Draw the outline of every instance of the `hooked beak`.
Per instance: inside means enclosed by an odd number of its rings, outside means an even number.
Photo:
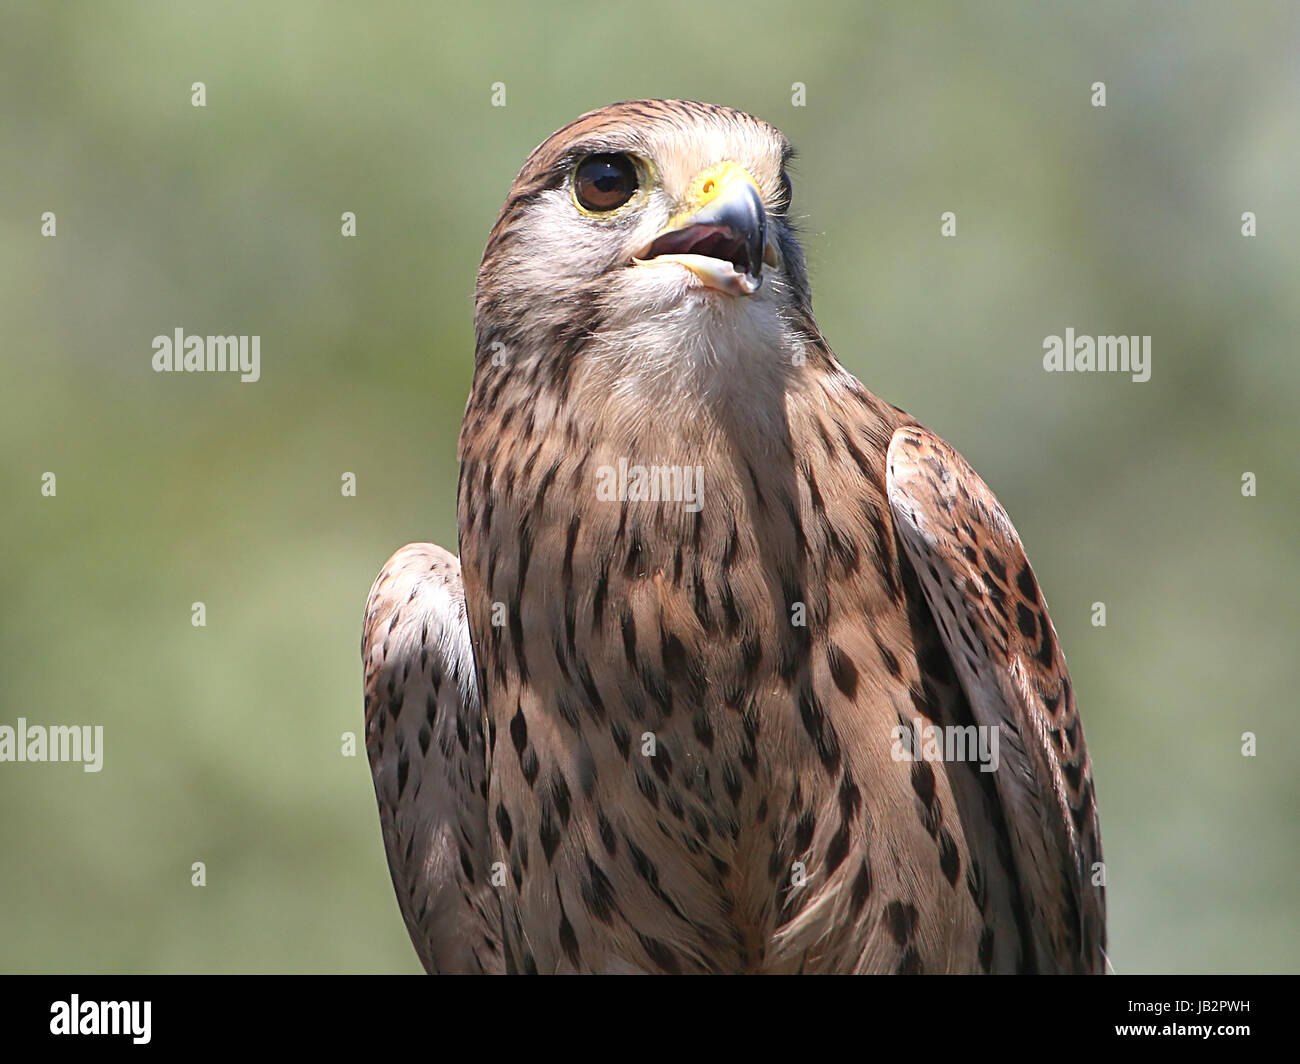
[[[690,206],[672,219],[667,228],[632,260],[638,266],[678,264],[693,272],[706,286],[734,295],[751,295],[760,288],[763,263],[776,267],[781,260],[775,244],[768,242],[766,209],[754,179],[739,164],[727,162],[704,171],[693,180]]]

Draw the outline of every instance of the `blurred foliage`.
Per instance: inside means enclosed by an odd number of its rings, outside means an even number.
[[[513,176],[532,146],[580,112],[617,99],[669,95],[732,104],[778,124],[800,148],[795,190],[822,328],[850,370],[958,446],[1000,495],[1030,549],[1073,669],[1094,761],[1109,874],[1112,958],[1117,971],[1297,971],[1296,586],[1300,90],[1294,4],[881,5],[754,3],[739,5],[417,4],[6,4],[0,47],[1,484],[6,505],[0,585],[0,723],[103,723],[105,768],[0,764],[0,971],[418,971],[388,880],[366,759],[340,757],[341,733],[361,731],[359,637],[365,592],[387,554],[411,539],[454,544],[455,440],[471,373],[472,287],[482,244]],[[151,337],[176,329],[262,336],[262,381],[151,372]],[[1153,379],[1044,374],[1042,339],[1065,330],[1153,335]],[[957,211],[958,237],[938,237],[942,210]],[[1259,236],[1239,235],[1243,210],[1258,212]],[[58,498],[40,497],[42,472],[58,473]],[[357,212],[359,236],[340,237],[342,211]],[[340,496],[342,471],[358,474],[358,498]],[[1259,497],[1241,498],[1244,470],[1258,474]],[[45,210],[57,212],[58,238],[39,236]],[[1240,756],[1242,732],[1259,735],[1258,757]],[[1106,82],[1108,107],[1091,107],[1089,85]],[[194,600],[207,603],[208,627],[190,626]],[[1092,602],[1106,602],[1108,627],[1091,627]],[[207,108],[190,106],[193,81],[206,82]],[[208,886],[189,885],[195,860],[207,862]],[[507,84],[507,107],[488,106],[495,81]],[[791,83],[807,83],[807,107],[791,106]]]

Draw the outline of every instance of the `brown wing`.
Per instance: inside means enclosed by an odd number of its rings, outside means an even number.
[[[459,561],[445,550],[432,544],[409,544],[390,557],[372,587],[367,603],[362,648],[365,677],[366,740],[390,871],[406,926],[422,963],[430,973],[502,973],[500,905],[490,884],[483,725],[465,611]]]
[[[1039,972],[1102,972],[1105,967],[1105,906],[1100,838],[1090,764],[1066,664],[1044,601],[1016,531],[996,498],[965,460],[944,441],[918,425],[896,430],[887,453],[887,489],[896,526],[978,724],[999,728],[1001,762],[994,776],[1010,832],[1013,854],[1031,924]]]

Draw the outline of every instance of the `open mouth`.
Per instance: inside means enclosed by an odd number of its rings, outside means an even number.
[[[707,286],[735,295],[752,295],[760,287],[762,263],[752,261],[752,240],[738,234],[728,225],[694,224],[661,235],[632,260],[638,265],[678,264],[691,271]]]
[[[659,236],[639,258],[648,260],[667,255],[674,256],[688,255],[705,257],[730,263],[737,273],[754,276],[758,272],[751,263],[745,239],[733,232],[729,226],[698,224]]]

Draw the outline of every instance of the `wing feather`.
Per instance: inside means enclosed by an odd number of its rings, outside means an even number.
[[[999,798],[1006,809],[1016,866],[1030,917],[1039,972],[1103,972],[1105,965],[1105,885],[1093,885],[1102,857],[1091,767],[1065,660],[1040,591],[1018,535],[997,499],[964,459],[940,438],[915,425],[896,430],[887,457],[887,491],[899,538],[922,583],[925,596],[978,724],[999,728],[1001,762],[995,776]]]
[[[422,963],[429,973],[500,973],[503,969],[499,902],[490,884],[483,727],[458,560],[444,549],[431,544],[410,544],[397,551],[383,567],[368,596],[362,644],[365,686],[366,741],[391,876],[406,926]]]

